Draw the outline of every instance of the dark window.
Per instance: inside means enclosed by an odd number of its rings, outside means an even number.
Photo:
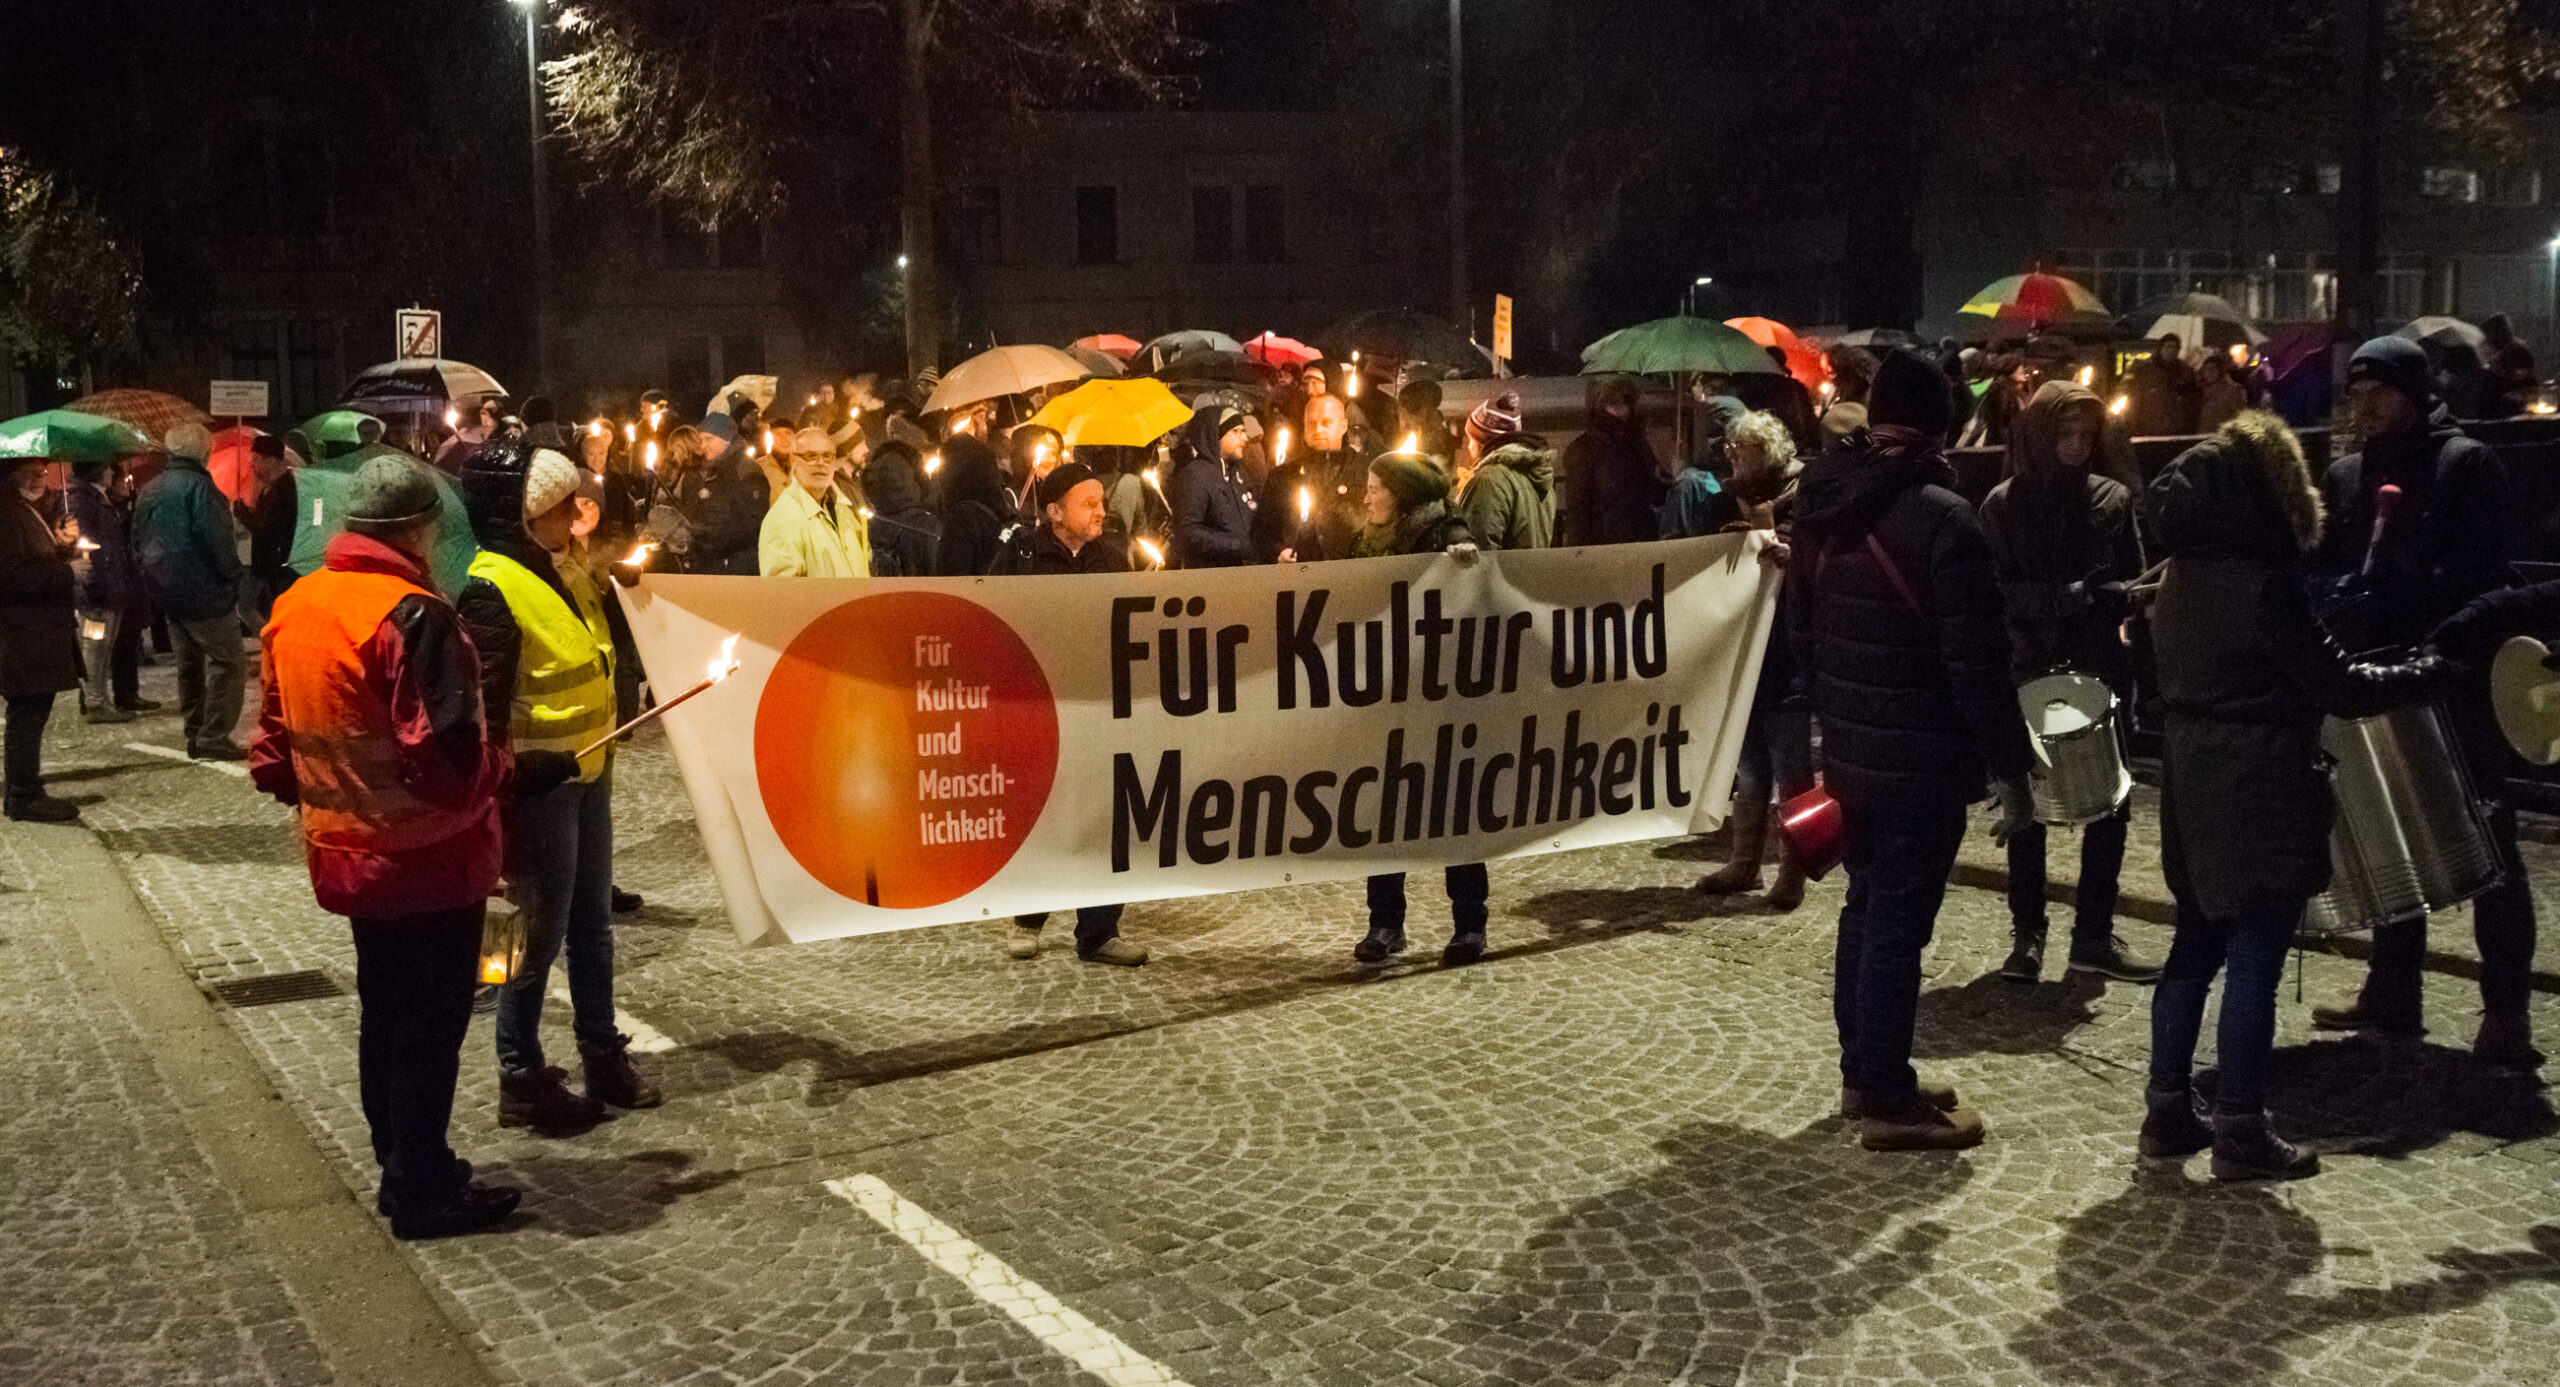
[[[1083,264],[1113,264],[1119,262],[1119,212],[1116,186],[1084,186],[1076,188],[1077,262]]]
[[[265,128],[257,125],[247,125],[234,130],[223,145],[220,174],[223,186],[232,191],[218,201],[228,232],[242,237],[261,237],[272,233],[274,226]]]
[[[666,387],[678,414],[697,413],[708,401],[714,385],[710,355],[711,339],[700,336],[673,338],[668,345]]]
[[[288,236],[317,237],[328,233],[329,187],[322,144],[316,129],[280,130],[276,140],[277,192],[281,226]]]
[[[339,335],[337,322],[327,319],[298,319],[287,323],[287,378],[285,384],[285,418],[299,418],[319,411],[336,398],[336,392],[344,385],[338,361]]]
[[[689,269],[709,268],[712,257],[711,235],[678,213],[669,212],[660,214],[662,261],[668,268]]]
[[[720,269],[757,269],[763,266],[764,248],[761,224],[745,221],[733,221],[722,225],[717,233],[716,242],[717,264]]]
[[[963,261],[976,264],[1000,264],[1004,257],[1001,188],[991,185],[971,185],[960,189],[954,208],[953,241]]]
[[[1193,261],[1202,264],[1223,264],[1232,261],[1235,252],[1234,201],[1231,188],[1224,186],[1199,185],[1192,189]]]
[[[1281,185],[1252,185],[1246,191],[1245,258],[1252,263],[1275,264],[1286,260],[1285,197]]]
[[[765,370],[764,339],[761,334],[732,334],[721,337],[721,370],[725,380],[744,374],[763,374]]]
[[[278,323],[268,319],[249,319],[234,322],[231,326],[228,347],[228,379],[265,380],[273,390],[282,379],[282,361],[278,341]]]

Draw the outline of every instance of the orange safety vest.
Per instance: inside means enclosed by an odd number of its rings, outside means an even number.
[[[402,599],[425,590],[395,575],[323,569],[298,580],[279,597],[264,638],[270,647],[298,791],[303,835],[313,848],[372,854],[404,854],[441,843],[477,828],[492,810],[488,800],[447,807],[423,801],[401,784],[391,710],[371,679],[362,651]]]

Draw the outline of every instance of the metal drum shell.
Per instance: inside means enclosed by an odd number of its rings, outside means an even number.
[[[2018,701],[2037,755],[2032,784],[2034,814],[2038,821],[2052,826],[2078,826],[2095,822],[2115,814],[2131,793],[2132,780],[2119,740],[2119,706],[2112,689],[2101,679],[2071,671],[2056,671],[2021,684]],[[2089,719],[2087,726],[2068,733],[2049,734],[2042,730],[2038,714],[2055,700],[2068,703]]]
[[[2504,874],[2481,802],[2473,792],[2466,764],[2442,706],[2427,703],[2359,720],[2327,719],[2322,727],[2322,749],[2333,760],[2331,775],[2337,809],[2331,842],[2333,878],[2330,888],[2314,899],[2306,915],[2305,932],[2322,935],[2360,931],[2381,924],[2417,919],[2471,899],[2497,886]]]

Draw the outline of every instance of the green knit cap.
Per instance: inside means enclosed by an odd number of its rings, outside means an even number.
[[[1451,490],[1450,480],[1429,457],[1419,453],[1393,452],[1379,456],[1370,465],[1371,472],[1394,498],[1400,511],[1409,511],[1432,502],[1446,500]]]

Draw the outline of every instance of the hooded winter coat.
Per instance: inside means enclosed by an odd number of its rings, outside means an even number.
[[[1821,728],[1824,780],[1832,795],[1849,804],[1970,803],[1984,794],[1986,774],[2006,780],[2028,774],[2032,754],[2011,677],[2001,601],[1989,548],[1970,507],[1951,488],[1952,474],[1934,439],[1889,426],[1876,430],[1865,448],[1826,454],[1807,465],[1799,485],[1793,558],[1783,596],[1795,657]]]
[[[2343,577],[2361,572],[2371,543],[2378,492],[2386,484],[2399,486],[2402,498],[2383,535],[2363,597],[2333,625],[2356,651],[2411,647],[2474,597],[2512,581],[2508,564],[2515,554],[2514,504],[2505,466],[2493,450],[2464,433],[2446,408],[2430,397],[2418,401],[2422,421],[2405,432],[2367,440],[2360,451],[2337,460],[2328,469],[2324,491],[2332,526],[2317,559],[2323,573]]]
[[[2322,716],[2362,717],[2428,695],[2435,685],[2423,670],[2353,665],[2316,623],[2301,581],[2302,557],[2319,539],[2323,509],[2295,439],[2274,416],[2250,412],[2182,455],[2155,479],[2148,491],[2148,525],[2169,558],[2151,621],[2165,728],[2163,811],[2164,864],[2171,889],[2210,918],[2297,908],[2330,880],[2329,838],[2334,807],[2320,746]]]
[[[2070,411],[2094,415],[2103,437],[2104,407],[2096,395],[2070,382],[2043,385],[2011,426],[2007,455],[2013,475],[1987,495],[1978,513],[1998,571],[2011,641],[2013,674],[2022,681],[2064,667],[2120,685],[2131,676],[2131,658],[2118,632],[2127,610],[2126,590],[2144,568],[2132,495],[2121,483],[2060,461],[2056,443]]]
[[[969,434],[957,434],[943,445],[941,528],[935,571],[942,576],[976,576],[988,573],[997,562],[1005,531],[1015,522],[1012,495],[1005,482],[1000,459],[989,445]]]
[[[1668,488],[1638,413],[1622,420],[1599,409],[1594,403],[1586,430],[1569,444],[1563,457],[1565,487],[1562,543],[1568,546],[1648,541],[1658,538],[1658,511]]]
[[[932,577],[941,537],[941,520],[925,503],[920,464],[910,446],[891,442],[874,451],[862,474],[864,492],[874,512],[870,525],[872,574],[881,577]]]
[[[1226,428],[1243,418],[1242,413],[1219,401],[1200,406],[1176,443],[1177,462],[1164,487],[1171,512],[1171,562],[1178,568],[1236,567],[1257,562],[1253,530],[1254,506],[1248,502],[1242,478],[1220,453],[1219,440]]]
[[[197,621],[234,611],[242,568],[230,506],[210,477],[205,459],[171,456],[165,469],[140,490],[133,517],[133,542],[147,585],[171,618]]]
[[[1541,436],[1523,434],[1484,456],[1457,502],[1458,513],[1482,547],[1500,550],[1552,548],[1556,535],[1555,474],[1557,455]]]

